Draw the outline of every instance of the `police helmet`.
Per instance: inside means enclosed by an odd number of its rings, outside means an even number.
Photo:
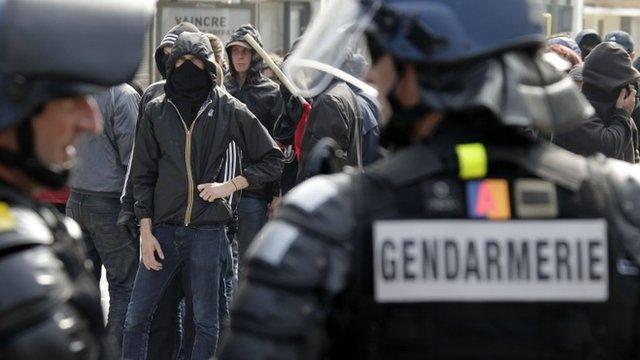
[[[334,78],[339,78],[361,88],[367,93],[374,94],[375,89],[350,75],[342,68],[352,52],[367,51],[375,64],[376,57],[384,53],[392,55],[397,64],[412,63],[417,65],[420,78],[422,107],[442,112],[482,108],[489,110],[503,125],[524,126],[533,125],[544,130],[552,131],[577,125],[593,111],[574,85],[544,61],[538,54],[544,42],[543,9],[542,0],[350,0],[334,2],[322,10],[309,27],[303,41],[285,64],[285,71],[304,96],[312,97],[322,92]]]
[[[0,161],[5,165],[18,168],[46,186],[57,187],[64,185],[68,169],[51,169],[45,164],[40,163],[34,154],[33,136],[29,121],[47,101],[52,99],[96,93],[107,87],[123,83],[133,78],[142,58],[144,36],[153,15],[153,2],[146,0],[112,0],[98,1],[76,0],[0,0],[0,113],[0,132],[12,126],[18,126],[18,139],[21,145],[20,153],[11,152],[5,149],[0,150]]]
[[[144,34],[151,20],[152,6],[148,1],[109,0],[103,1],[69,0],[0,0],[0,43],[3,50],[0,54],[0,131],[27,118],[46,101],[53,98],[92,93],[98,90],[97,86],[112,86],[128,81],[133,77],[142,58]]]

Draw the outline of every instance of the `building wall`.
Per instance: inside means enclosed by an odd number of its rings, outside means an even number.
[[[267,52],[274,52],[283,53],[287,51],[294,40],[301,35],[308,24],[310,17],[318,11],[324,0],[234,0],[230,1],[208,0],[157,0],[160,5],[178,6],[182,3],[186,6],[195,6],[196,10],[200,6],[210,8],[214,6],[218,8],[233,7],[243,7],[252,8],[254,24],[261,33],[264,47]],[[144,88],[154,81],[159,80],[159,75],[156,70],[153,56],[153,52],[164,34],[158,34],[158,16],[154,19],[154,23],[145,43],[145,57],[136,75],[136,80]]]

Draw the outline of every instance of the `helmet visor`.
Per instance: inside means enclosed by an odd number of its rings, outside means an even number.
[[[374,97],[378,94],[374,88],[362,81],[363,73],[360,66],[354,63],[354,59],[369,58],[364,34],[379,6],[379,2],[375,1],[365,7],[360,0],[332,0],[318,14],[313,20],[297,47],[284,63],[284,72],[289,78],[300,95],[308,98],[316,96],[326,89],[334,78],[338,78],[359,88],[369,95]]]

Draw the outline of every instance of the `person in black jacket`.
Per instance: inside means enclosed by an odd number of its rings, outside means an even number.
[[[595,47],[586,60],[583,67],[583,93],[595,109],[595,114],[579,127],[570,131],[556,134],[553,141],[566,149],[584,156],[589,156],[599,152],[607,156],[633,163],[637,162],[638,136],[638,130],[631,116],[636,104],[637,85],[640,73],[632,67],[629,56],[625,50],[617,45],[606,42]]]
[[[251,24],[245,24],[236,29],[226,46],[226,50],[230,61],[229,74],[225,80],[225,87],[230,94],[246,105],[249,109],[268,130],[272,135],[275,123],[282,111],[282,99],[278,85],[261,74],[262,60],[244,39],[245,34],[251,35],[262,46],[261,35]],[[238,230],[237,237],[239,248],[239,255],[241,260],[252,240],[266,222],[269,208],[277,208],[280,201],[280,189],[279,182],[262,184],[244,190],[238,205]],[[246,163],[250,163],[250,159],[243,159]]]
[[[195,335],[192,349],[186,349],[186,357],[192,359],[209,359],[215,351],[219,331],[218,314],[218,290],[220,275],[220,252],[226,240],[224,225],[231,217],[231,209],[225,198],[237,191],[252,185],[274,181],[279,175],[282,165],[282,154],[265,129],[244,105],[216,86],[216,65],[210,45],[204,34],[184,32],[178,36],[167,63],[167,81],[164,87],[165,94],[154,99],[145,107],[136,136],[132,167],[136,216],[140,219],[142,263],[139,267],[127,315],[123,345],[123,359],[146,359],[149,320],[164,290],[182,267],[187,306],[194,313]],[[223,183],[214,182],[220,175],[225,154],[231,141],[235,141],[252,164],[244,168],[243,174]]]
[[[180,279],[175,279],[167,288],[155,312],[149,333],[148,357],[155,360],[174,359],[180,347],[181,337],[188,345],[191,334],[189,330],[192,323],[192,315],[184,312],[184,306],[180,303],[184,296]],[[147,103],[156,97],[163,94],[166,75],[166,62],[173,46],[179,34],[183,32],[199,32],[196,26],[187,22],[182,22],[168,31],[157,48],[154,54],[156,66],[163,79],[148,86],[141,98],[139,109],[144,109]],[[118,220],[123,235],[133,243],[137,244],[139,237],[138,222],[134,213],[133,183],[130,179],[130,172],[128,172],[126,182],[120,199],[122,204]],[[230,256],[223,252],[223,263],[227,264],[228,269],[223,272],[224,285],[220,288],[221,321],[227,321],[229,312],[228,308],[237,282],[237,265],[228,260]],[[239,174],[241,163],[238,156],[239,150],[234,142],[229,148],[226,154],[224,167],[225,171],[220,181],[227,181]],[[212,46],[217,64],[223,64],[222,44],[219,55],[211,40],[211,34],[206,34]],[[237,196],[231,195],[229,200],[233,208],[237,208]],[[223,77],[217,74],[216,84],[220,85]],[[230,224],[228,228],[235,229],[238,225]],[[232,233],[228,231],[229,240],[233,238]],[[237,244],[234,248],[237,254]],[[181,319],[180,314],[185,314]]]
[[[362,167],[362,128],[363,116],[356,95],[346,82],[335,78],[329,87],[319,95],[312,99],[313,105],[303,135],[301,145],[301,152],[298,169],[297,183],[301,183],[310,177],[307,167],[311,150],[321,139],[327,137],[335,140],[343,152],[344,156],[340,159],[344,165]]]
[[[156,360],[167,360],[174,359],[179,349],[182,329],[178,305],[183,296],[180,281],[177,279],[166,288],[164,295],[158,305],[149,331],[148,358]],[[172,48],[179,34],[186,31],[191,32],[200,32],[196,26],[187,22],[181,22],[169,30],[165,35],[154,53],[154,57],[157,69],[163,79],[147,86],[141,98],[139,108],[138,124],[144,108],[152,99],[163,94],[166,75],[166,63]],[[134,211],[133,183],[131,180],[129,164],[125,181],[120,199],[121,207],[117,222],[120,227],[122,236],[138,247],[139,235],[138,221],[135,216]]]

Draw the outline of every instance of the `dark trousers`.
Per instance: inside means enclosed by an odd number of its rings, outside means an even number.
[[[179,305],[184,296],[182,281],[181,277],[176,277],[169,285],[160,300],[154,313],[152,322],[150,326],[149,334],[147,358],[155,360],[172,360],[178,358],[178,353],[180,349],[183,332],[182,316]]]
[[[237,236],[239,256],[239,269],[242,274],[244,270],[244,264],[243,259],[249,246],[254,238],[267,221],[267,201],[255,198],[246,197],[242,197],[238,204],[238,231]]]
[[[149,334],[153,315],[158,303],[168,287],[181,272],[187,304],[192,307],[195,332],[193,344],[190,349],[185,349],[185,358],[198,360],[211,358],[215,351],[219,333],[218,295],[220,280],[220,257],[226,243],[226,235],[223,226],[207,228],[195,228],[179,226],[156,226],[153,232],[164,252],[163,269],[159,271],[147,270],[143,264],[139,266],[126,318],[123,345],[123,359],[146,359]]]
[[[235,291],[235,287],[237,283],[237,263],[234,259],[232,245],[226,240],[225,245],[221,250],[221,274],[219,290],[219,321],[221,334],[228,327],[230,315],[230,309]],[[185,349],[189,349],[192,347],[194,338],[193,309],[187,302],[183,314],[182,338],[181,355],[179,359],[185,359]],[[235,237],[235,227],[227,227],[227,239],[231,239]],[[237,244],[235,240],[231,242],[236,244],[237,250]]]
[[[72,190],[66,208],[67,215],[77,221],[85,231],[85,241],[89,257],[94,263],[94,274],[99,281],[101,266],[105,266],[110,298],[107,325],[107,331],[113,344],[121,345],[124,321],[132,290],[139,258],[139,251],[138,246],[122,235],[117,227],[116,222],[121,203],[118,198],[106,196],[82,194]]]

